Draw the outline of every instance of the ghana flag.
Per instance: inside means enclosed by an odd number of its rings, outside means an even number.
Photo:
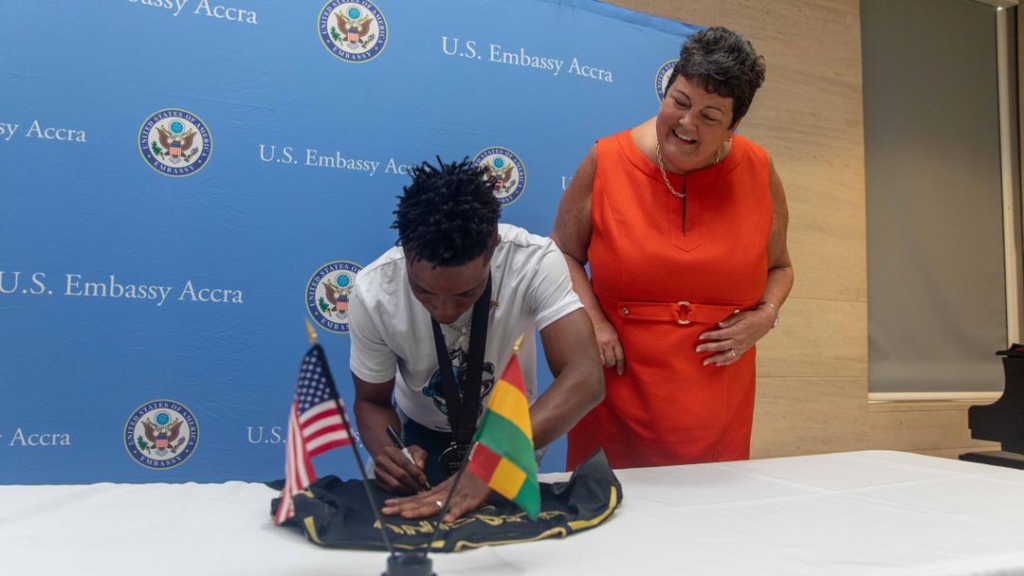
[[[492,489],[523,509],[532,520],[536,520],[540,510],[540,493],[537,478],[537,462],[535,457],[529,408],[521,369],[518,358],[520,339],[516,344],[511,359],[502,377],[495,388],[475,438],[476,444],[471,455],[468,471],[482,480]]]

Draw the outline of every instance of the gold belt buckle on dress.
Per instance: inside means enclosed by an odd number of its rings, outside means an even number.
[[[686,325],[692,323],[689,319],[691,308],[690,302],[682,300],[676,303],[676,307],[675,311],[677,324]],[[683,310],[685,307],[685,317],[683,314]]]

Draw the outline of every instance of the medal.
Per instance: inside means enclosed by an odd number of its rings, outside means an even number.
[[[450,476],[458,473],[470,445],[460,445],[453,442],[448,448],[443,451],[439,457],[439,465],[441,469],[446,475]]]

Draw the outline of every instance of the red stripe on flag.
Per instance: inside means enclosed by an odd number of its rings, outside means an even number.
[[[292,425],[291,434],[293,434],[295,439],[293,443],[293,453],[295,474],[293,480],[292,491],[292,495],[299,493],[307,486],[317,479],[315,473],[312,468],[311,460],[306,448],[306,445],[302,438],[301,433],[297,419],[294,419]]]
[[[293,516],[293,496],[303,489],[308,483],[308,472],[305,466],[305,457],[297,420],[297,405],[293,403],[289,419],[289,429],[286,447],[286,466],[285,485],[282,491],[275,522],[279,525]]]
[[[335,415],[337,414],[337,404],[331,399],[329,398],[315,405],[311,406],[304,412],[300,415],[299,422],[304,426],[312,419],[320,416],[324,414]]]
[[[488,484],[501,461],[502,457],[483,444],[477,443],[470,462],[468,471]]]
[[[332,420],[336,420],[341,425],[341,419],[339,414],[333,401],[327,401],[322,404],[327,404],[330,409],[314,415],[313,417],[301,422],[301,426],[304,432],[310,429],[316,429],[315,426],[319,423],[322,427],[324,422],[329,422]]]
[[[310,458],[315,457],[332,449],[346,446],[350,444],[350,440],[346,436],[346,438],[337,439],[322,445],[310,451]]]
[[[509,383],[525,396],[526,392],[523,376],[517,353],[513,355],[501,378],[501,379]]]
[[[307,411],[304,417],[313,412],[314,416],[305,421],[300,420],[301,424],[301,432],[305,448],[308,452],[308,460],[331,449],[348,445],[350,441],[337,405],[332,399],[321,403]]]

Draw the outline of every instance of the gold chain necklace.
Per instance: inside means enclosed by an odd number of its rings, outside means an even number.
[[[677,192],[671,184],[667,176],[660,147],[660,141],[656,141],[656,147],[658,163],[665,184],[669,191],[675,196],[683,200],[683,231],[684,237],[687,233],[688,210],[687,201],[686,181],[684,173],[684,189],[682,193]],[[707,167],[716,166],[721,161],[721,146],[716,152],[716,156],[714,162]]]
[[[457,337],[451,346],[456,347],[468,339],[471,324],[464,323],[460,324],[456,323],[452,323],[447,325],[449,329],[456,333]],[[472,321],[470,317],[470,322]]]
[[[656,144],[656,148],[658,164],[665,184],[669,191],[675,196],[682,199],[686,199],[686,194],[685,187],[683,193],[677,192],[671,184],[668,178],[663,159],[660,147],[660,140]],[[706,167],[711,167],[717,165],[721,159],[721,146],[716,152],[715,161]]]

